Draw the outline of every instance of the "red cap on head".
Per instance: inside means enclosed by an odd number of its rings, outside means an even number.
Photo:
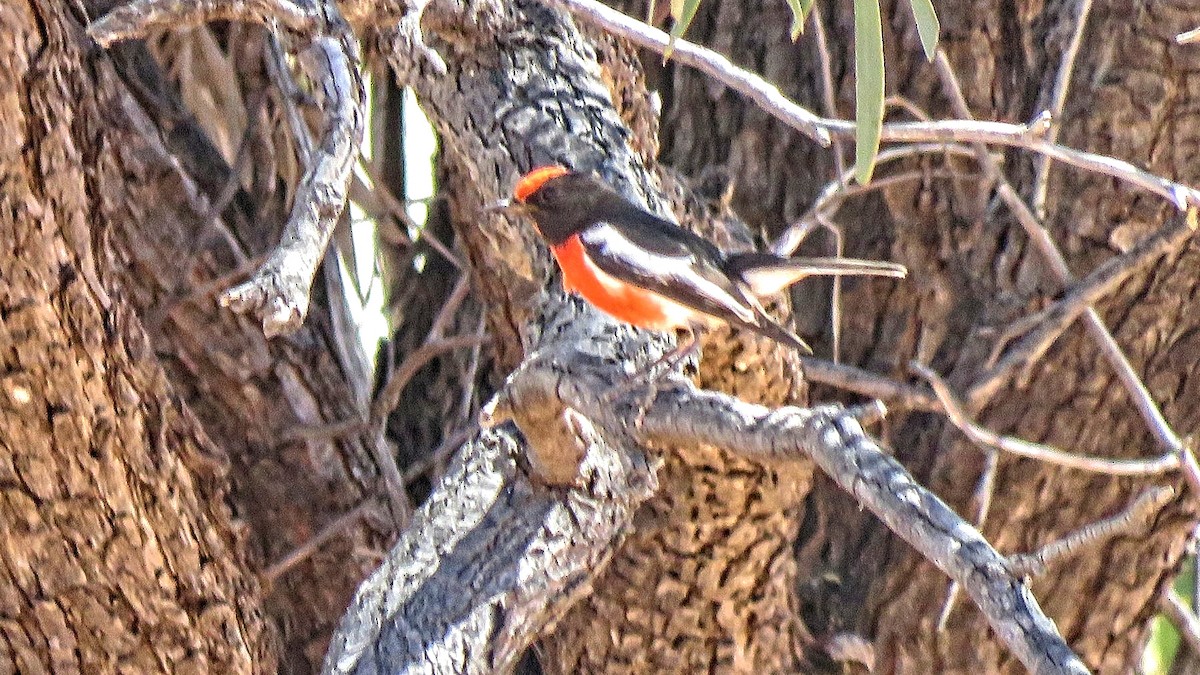
[[[565,167],[558,165],[550,165],[537,168],[529,172],[520,178],[514,189],[514,198],[517,202],[524,203],[528,197],[539,190],[547,181],[570,173]]]

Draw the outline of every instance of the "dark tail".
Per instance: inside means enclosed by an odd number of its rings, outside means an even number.
[[[741,280],[749,291],[758,296],[767,296],[775,294],[809,276],[878,276],[900,278],[907,276],[907,269],[899,264],[847,258],[824,257],[820,258],[785,258],[762,252],[733,254],[725,260],[725,272]]]
[[[803,355],[813,355],[812,349],[804,340],[791,331],[779,324],[763,312],[757,311],[759,322],[757,326],[746,323],[741,325],[777,342],[790,347]]]

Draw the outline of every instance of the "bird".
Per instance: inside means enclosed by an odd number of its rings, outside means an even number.
[[[810,276],[874,276],[902,278],[908,273],[904,266],[893,263],[829,257],[785,257],[757,251],[726,254],[708,240],[628,200],[593,172],[574,171],[558,164],[537,167],[517,179],[511,198],[492,205],[491,210],[517,211],[530,217],[561,268],[564,291],[576,294],[616,320],[640,328],[664,332],[686,331],[691,340],[676,350],[695,349],[697,331],[725,323],[748,329],[805,354],[813,354],[807,342],[772,318],[764,309],[761,301]]]

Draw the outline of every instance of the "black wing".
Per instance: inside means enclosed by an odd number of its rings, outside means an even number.
[[[645,219],[633,223],[601,222],[586,228],[579,236],[588,255],[598,268],[616,278],[654,292],[705,314],[736,322],[757,325],[756,303],[721,269],[722,260],[720,252],[708,242],[671,223],[645,215]]]

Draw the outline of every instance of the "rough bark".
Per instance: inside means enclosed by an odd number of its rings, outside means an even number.
[[[1005,324],[1040,307],[1060,290],[1010,214],[988,207],[988,192],[977,184],[975,166],[932,159],[885,169],[877,178],[923,167],[927,177],[848,204],[839,215],[850,255],[893,259],[910,266],[910,281],[881,296],[878,284],[853,285],[845,297],[843,359],[903,378],[909,359],[930,363],[963,392],[981,371]],[[959,598],[946,633],[932,631],[945,602],[948,583],[849,499],[818,478],[799,546],[804,617],[820,638],[851,631],[870,637],[882,672],[988,672],[1021,670],[991,639],[977,610]],[[1127,3],[1098,1],[1092,11],[1064,115],[1061,140],[1068,145],[1128,159],[1185,184],[1197,181],[1196,168],[1186,160],[1200,130],[1194,111],[1184,105],[1197,52],[1169,44],[1171,37],[1195,22],[1183,3],[1156,3],[1132,11]],[[664,160],[696,177],[718,170],[737,179],[733,207],[754,226],[774,231],[799,216],[833,173],[832,156],[694,71],[652,68],[664,97]],[[1183,504],[1163,514],[1150,530],[1057,566],[1033,585],[1034,592],[1091,668],[1120,673],[1137,660],[1160,588],[1177,567],[1195,512]],[[1027,379],[997,394],[979,420],[998,431],[1100,457],[1148,457],[1159,452],[1122,389],[1082,329],[1076,326],[1033,368]],[[1022,121],[1044,108],[1072,29],[1075,2],[980,2],[939,7],[943,43],[963,83],[972,112],[979,118]],[[1099,308],[1179,434],[1195,431],[1195,314],[1188,309],[1197,284],[1197,244],[1191,243],[1123,286]],[[1072,529],[1121,510],[1144,483],[1055,469],[1031,461],[1002,458],[985,534],[1003,552],[1030,550]],[[1173,216],[1170,206],[1112,181],[1059,166],[1052,171],[1048,223],[1075,272],[1082,275]],[[787,94],[820,109],[821,79],[812,31],[794,46],[788,42],[785,2],[704,4],[689,35],[780,84]],[[913,413],[892,417],[885,437],[910,469],[965,514],[974,512],[973,496],[983,463],[982,454],[937,416]],[[952,116],[933,70],[924,65],[906,2],[884,10],[889,88],[937,116]],[[852,114],[852,18],[847,3],[823,4],[830,40],[836,101],[842,115]],[[1008,176],[1027,197],[1033,181],[1028,154],[1007,152]],[[821,321],[826,307],[800,295],[797,313]],[[944,167],[960,175],[954,182],[932,176]]]
[[[0,65],[6,94],[0,109],[0,137],[4,143],[0,203],[0,392],[3,500],[0,509],[0,565],[4,580],[0,672],[55,672],[177,671],[271,672],[274,664],[258,581],[250,570],[240,529],[225,502],[229,463],[170,385],[126,296],[100,281],[112,264],[103,245],[119,226],[99,207],[122,193],[104,193],[93,163],[103,147],[102,104],[113,90],[97,84],[84,67],[77,23],[49,5],[7,4],[0,8]]]
[[[799,522],[796,508],[812,476],[809,465],[766,467],[708,447],[662,453],[658,491],[640,507],[637,526],[617,551],[606,572],[591,582],[592,592],[560,622],[554,634],[538,646],[546,672],[627,672],[631,668],[693,671],[722,666],[742,671],[793,670],[806,632],[797,618],[794,565],[790,550]],[[558,156],[536,154],[554,146],[552,138],[502,133],[522,170],[554,159],[585,164],[601,153],[616,155],[627,146],[653,167],[655,120],[629,49],[602,38],[594,49],[600,69],[596,76],[608,88],[623,122],[637,134],[614,133],[602,126],[593,132],[572,111],[556,122],[572,134]],[[773,404],[799,402],[802,385],[793,356],[754,337],[721,332],[706,337],[699,384],[735,393],[747,400]],[[527,230],[500,249],[496,231],[478,227],[472,200],[457,197],[472,194],[465,182],[451,183],[446,192],[458,210],[458,235],[469,253],[478,287],[487,295],[527,284],[530,247]],[[474,127],[492,114],[490,100],[460,95],[471,88],[462,82],[447,90],[463,97],[451,105],[439,103],[443,84],[422,99],[448,143],[449,157],[467,175],[490,175],[479,159],[480,149],[463,150],[460,143],[477,143]],[[729,214],[710,213],[686,187],[665,174],[659,179],[677,217],[730,248],[747,248],[754,243],[745,227]],[[552,82],[562,66],[541,61],[549,54],[580,47],[552,44],[558,28],[546,14],[531,12],[525,15],[541,33],[539,51],[519,50],[503,76],[520,81],[526,71],[548,91],[570,91],[578,85]],[[529,355],[529,349],[514,343],[524,321],[513,313],[525,304],[510,296],[488,301],[501,355]],[[516,51],[502,40],[498,46],[478,45],[468,62],[490,63],[492,50],[511,55]],[[536,94],[527,102],[503,90],[496,99],[508,101],[515,115],[530,115],[519,106],[541,107]],[[597,147],[587,147],[581,139],[593,136],[602,140]],[[476,79],[475,67],[462,66],[466,78]],[[527,38],[507,38],[519,45]]]
[[[0,406],[4,414],[0,567],[14,582],[0,612],[10,670],[271,670],[276,653],[265,618],[282,628],[282,670],[310,671],[354,581],[376,562],[380,533],[358,522],[266,592],[253,573],[378,492],[374,437],[329,439],[288,433],[296,426],[353,418],[363,409],[364,377],[338,348],[337,319],[320,294],[301,333],[268,343],[255,323],[217,310],[212,292],[274,242],[296,171],[264,68],[259,29],[230,27],[217,43],[238,63],[247,121],[201,132],[138,44],[101,55],[82,46],[83,14],[60,2],[0,7],[4,94],[0,248]],[[583,491],[531,485],[519,435],[508,425],[478,435],[356,602],[359,620],[334,648],[331,668],[371,670],[416,627],[445,633],[427,668],[511,667],[538,625],[555,629],[539,645],[545,671],[655,670],[792,671],[805,655],[816,668],[860,634],[881,672],[995,672],[1019,669],[970,603],[960,599],[943,634],[933,630],[946,595],[946,579],[807,465],[769,467],[704,447],[652,452],[623,436],[597,437],[571,417],[535,420],[557,445],[584,453]],[[471,6],[479,25],[430,27],[450,74],[420,60],[405,68],[448,146],[443,189],[504,369],[566,351],[600,361],[626,361],[659,347],[556,295],[552,269],[528,226],[478,215],[479,204],[506,191],[516,173],[551,160],[594,166],[624,191],[736,248],[797,215],[831,174],[832,157],[695,73],[667,71],[651,79],[665,96],[664,158],[691,181],[655,166],[657,122],[628,51],[604,39],[586,46],[563,17],[524,0],[505,7]],[[840,214],[853,255],[901,260],[915,272],[907,285],[861,283],[848,289],[843,359],[898,376],[910,358],[931,364],[961,390],[969,387],[1007,324],[1060,292],[1008,213],[989,209],[974,166],[932,158],[891,171],[925,168],[924,178],[849,204]],[[1183,2],[1156,2],[1131,13],[1116,1],[1096,3],[1067,113],[1064,142],[1139,162],[1185,183],[1197,180],[1188,160],[1200,131],[1187,104],[1194,51],[1167,44],[1190,20]],[[1136,659],[1159,589],[1180,560],[1195,508],[1181,501],[1140,532],[1054,567],[1032,589],[1092,668],[1117,673]],[[1072,329],[1023,381],[995,395],[978,417],[1000,431],[1101,456],[1155,455],[1153,441],[1083,332]],[[977,2],[942,10],[943,38],[979,117],[1025,120],[1046,103],[1074,4]],[[1186,306],[1196,287],[1197,245],[1190,244],[1108,298],[1100,309],[1181,434],[1195,432],[1195,317]],[[1084,475],[1003,458],[985,534],[1005,553],[1020,552],[1122,508],[1143,482]],[[1084,273],[1164,221],[1167,206],[1105,180],[1060,168],[1053,173],[1049,222],[1077,272]],[[812,42],[787,42],[787,5],[720,1],[704,3],[692,34],[762,72],[802,102],[820,100]],[[936,416],[906,412],[888,421],[886,439],[912,471],[968,514],[982,458]],[[797,402],[805,393],[794,359],[751,337],[710,334],[698,381],[764,403]],[[906,2],[886,13],[891,87],[940,116],[949,112],[932,73],[921,65]],[[839,106],[850,112],[849,8],[840,3],[827,10]],[[520,558],[551,572],[545,584],[501,574],[461,595],[456,584]],[[822,295],[808,286],[795,298],[806,333],[821,332]],[[733,177],[736,216],[695,197]],[[482,637],[495,647],[487,664],[461,664],[459,646]],[[1013,150],[1006,165],[1019,189],[1031,186],[1026,156]],[[242,135],[252,163],[242,169],[228,139]],[[233,234],[213,237],[216,211]]]
[[[30,3],[4,6],[6,119],[6,181],[2,193],[12,206],[3,234],[46,250],[35,263],[21,247],[5,246],[20,257],[0,264],[6,284],[16,263],[30,268],[31,328],[4,341],[20,340],[50,355],[77,353],[85,358],[49,358],[61,372],[33,400],[70,401],[69,423],[90,430],[71,443],[48,444],[55,413],[43,419],[41,443],[17,448],[5,418],[4,441],[15,453],[97,486],[74,502],[82,515],[73,520],[46,518],[62,509],[49,500],[35,512],[0,516],[5,524],[43,522],[38,534],[47,542],[73,542],[55,553],[62,569],[84,569],[68,580],[83,603],[63,622],[37,612],[39,594],[10,598],[11,648],[48,640],[80,648],[56,666],[103,673],[125,663],[138,672],[194,667],[202,671],[275,672],[311,672],[324,653],[330,630],[357,582],[373,567],[391,523],[360,517],[274,582],[262,583],[257,573],[310,539],[328,523],[366,502],[368,516],[380,489],[369,438],[297,438],[297,428],[358,417],[368,382],[337,333],[337,318],[319,289],[308,324],[291,337],[266,341],[258,325],[216,307],[215,294],[251,270],[245,263],[272,246],[285,213],[295,166],[273,89],[262,68],[262,30],[233,26],[221,48],[208,31],[197,31],[164,50],[170,58],[191,58],[191,70],[178,70],[194,105],[217,87],[240,98],[241,115],[217,120],[227,127],[201,127],[144,46],[129,43],[103,53],[90,44],[81,28],[113,4]],[[236,77],[205,83],[203,76],[229,64],[237,62]],[[171,542],[169,556],[143,554],[159,539]],[[65,303],[66,292],[90,297],[95,307]],[[28,640],[20,636],[42,615],[46,624]],[[145,495],[130,508],[117,498],[126,493]],[[29,203],[16,189],[25,181],[34,185]],[[71,484],[46,475],[50,486]],[[232,180],[230,163],[242,165]]]

